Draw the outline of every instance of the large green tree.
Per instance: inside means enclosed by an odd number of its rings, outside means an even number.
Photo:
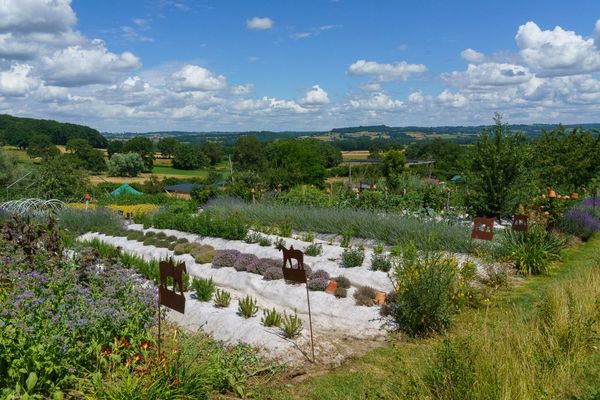
[[[81,161],[84,168],[92,173],[96,174],[106,170],[107,168],[103,153],[99,150],[95,149],[84,139],[70,139],[66,145],[66,149]]]
[[[206,141],[202,143],[201,148],[204,153],[210,160],[210,164],[214,166],[221,160],[222,156],[222,151],[221,146],[216,142],[210,141]]]
[[[60,154],[60,150],[55,146],[47,135],[34,135],[29,141],[27,149],[27,153],[30,157],[34,158],[39,157],[43,158],[44,160],[48,160],[56,157]]]
[[[163,157],[170,158],[174,155],[176,147],[178,143],[177,139],[173,137],[165,137],[158,140],[157,147]]]
[[[130,139],[124,143],[123,151],[127,153],[136,153],[140,155],[144,163],[144,172],[152,172],[153,165],[154,159],[154,147],[152,142],[150,139],[143,137],[135,137]]]
[[[521,133],[513,133],[507,124],[503,123],[500,115],[496,114],[494,119],[495,124],[491,130],[485,129],[481,132],[471,151],[470,170],[467,179],[469,191],[468,204],[475,215],[502,217],[510,215],[514,210],[520,199],[520,191],[525,190],[520,186],[525,184],[526,166],[529,157],[528,146],[524,137]]]
[[[203,153],[201,149],[195,145],[184,143],[179,143],[175,148],[172,164],[174,168],[187,170],[198,169],[209,164],[209,158]]]
[[[240,136],[235,143],[233,153],[233,159],[236,164],[236,167],[242,170],[262,171],[266,165],[265,148],[266,146],[264,142],[260,142],[255,136]]]
[[[270,186],[274,186],[281,183],[284,188],[289,188],[299,184],[311,184],[323,188],[326,174],[324,154],[318,149],[310,139],[284,139],[274,141],[268,144],[266,151],[268,163],[268,170],[267,175]]]
[[[576,191],[583,187],[587,186],[592,179],[600,175],[600,137],[597,132],[576,128],[569,131],[562,125],[551,131],[544,131],[542,137],[532,140],[532,153],[536,170],[543,187],[548,186],[563,190]]]
[[[115,153],[107,163],[108,171],[109,176],[127,176],[134,177],[144,170],[144,163],[141,157],[138,153]]]
[[[87,173],[79,168],[68,160],[68,154],[64,154],[42,164],[36,174],[35,179],[35,184],[32,186],[36,192],[37,197],[49,199],[53,198],[65,201],[76,201],[84,195],[90,184]]]

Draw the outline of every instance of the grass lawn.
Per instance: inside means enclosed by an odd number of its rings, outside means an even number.
[[[267,399],[533,399],[600,399],[600,248],[600,234],[586,243],[563,251],[562,261],[553,266],[549,276],[527,277],[515,287],[496,296],[488,307],[467,310],[456,317],[454,326],[448,334],[428,339],[405,340],[398,336],[391,339],[390,344],[358,357],[331,371],[315,370],[297,378],[297,371],[282,373],[256,397]]]
[[[153,171],[152,169],[153,174],[167,175],[171,175],[175,176],[176,175],[198,177],[203,178],[208,175],[208,169],[190,170],[184,170],[176,169],[172,167],[168,166],[154,166]]]

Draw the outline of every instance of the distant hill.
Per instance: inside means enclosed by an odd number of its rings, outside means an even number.
[[[465,143],[472,142],[483,129],[493,127],[489,125],[469,126],[449,126],[427,127],[416,126],[394,127],[383,125],[375,125],[373,126],[363,126],[336,128],[326,131],[256,131],[236,132],[230,131],[202,132],[167,131],[139,133],[104,133],[107,137],[125,139],[136,136],[144,136],[156,138],[168,136],[174,136],[181,141],[197,143],[207,140],[215,140],[227,144],[233,143],[239,136],[248,135],[253,135],[262,141],[292,137],[313,137],[339,145],[342,141],[347,146],[359,148],[364,148],[360,143],[368,142],[392,142],[400,144],[439,138]],[[524,133],[526,137],[531,138],[541,135],[543,130],[551,130],[557,128],[559,124],[515,124],[510,126],[513,131],[519,131]],[[568,128],[581,127],[585,129],[595,129],[600,130],[600,123],[564,125]]]
[[[85,139],[95,148],[107,148],[107,139],[97,130],[87,126],[69,123],[62,123],[58,121],[17,117],[9,115],[0,115],[0,133],[9,145],[19,146],[27,143],[31,137],[39,134],[43,134],[48,136],[54,144],[63,145],[69,140],[75,138]]]

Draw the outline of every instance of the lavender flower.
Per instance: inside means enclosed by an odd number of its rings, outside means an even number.
[[[258,257],[254,254],[242,253],[237,259],[234,264],[233,267],[238,271],[246,271],[248,267],[249,266],[257,261],[258,261]]]
[[[227,267],[233,267],[237,259],[241,253],[236,250],[217,250],[212,262],[212,266],[216,268]]]

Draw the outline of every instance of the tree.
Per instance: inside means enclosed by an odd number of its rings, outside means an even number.
[[[72,139],[67,142],[66,149],[69,151],[81,161],[84,168],[89,171],[96,174],[103,171],[107,168],[103,153],[99,150],[95,149],[84,139]]]
[[[600,174],[600,137],[597,133],[579,128],[574,128],[569,132],[561,124],[557,129],[550,131],[544,131],[542,137],[534,140],[532,144],[532,153],[536,170],[541,182],[542,187],[549,186],[560,190],[577,191],[581,188],[587,186],[592,179]]]
[[[233,160],[240,169],[247,170],[259,171],[263,170],[266,164],[265,153],[265,144],[261,142],[254,136],[242,136],[237,139],[234,147],[233,156]]]
[[[128,153],[124,154],[120,153],[115,153],[107,163],[108,171],[109,176],[125,176],[134,177],[144,170],[144,163],[141,157],[138,153]]]
[[[40,157],[46,160],[52,159],[60,154],[60,150],[54,145],[48,136],[44,135],[36,135],[30,138],[29,144],[27,148],[27,153],[31,158]]]
[[[324,186],[326,171],[323,153],[314,144],[311,139],[285,139],[274,141],[269,143],[266,150],[268,165],[267,177],[271,187],[275,186],[281,183],[284,188],[289,188],[299,184],[311,184],[320,187]]]
[[[68,156],[63,154],[45,163],[41,166],[36,174],[34,187],[36,188],[38,197],[49,199],[53,198],[65,201],[74,201],[80,199],[86,192],[90,184],[87,174],[82,170],[77,168],[73,163],[66,161]]]
[[[404,155],[401,151],[397,150],[390,150],[385,153],[382,162],[382,170],[383,174],[387,179],[393,175],[398,175],[405,171],[406,165],[406,160]]]
[[[172,164],[174,168],[187,170],[198,169],[209,164],[209,158],[203,153],[201,149],[195,145],[179,143],[175,148]]]
[[[112,140],[108,143],[107,150],[109,159],[113,154],[120,153],[124,153],[124,142],[120,140]]]
[[[179,142],[173,137],[164,137],[166,138],[161,138],[158,142],[157,147],[163,157],[170,158],[174,155],[175,149],[177,145]]]
[[[472,150],[470,165],[470,171],[467,177],[469,188],[468,204],[475,215],[480,215],[501,217],[510,215],[514,210],[518,201],[519,183],[524,181],[526,171],[525,167],[528,157],[528,151],[524,136],[519,133],[512,133],[508,125],[502,123],[501,116],[497,113],[494,118],[495,124],[491,131],[484,129],[480,134]]]
[[[210,141],[206,141],[202,143],[201,148],[204,153],[210,160],[210,165],[215,165],[221,160],[222,156],[222,152],[221,147],[218,143]]]
[[[154,153],[154,149],[152,141],[150,139],[142,137],[135,137],[125,142],[123,149],[124,153],[136,153],[140,155],[144,163],[144,167],[143,172],[151,172],[153,167]]]

